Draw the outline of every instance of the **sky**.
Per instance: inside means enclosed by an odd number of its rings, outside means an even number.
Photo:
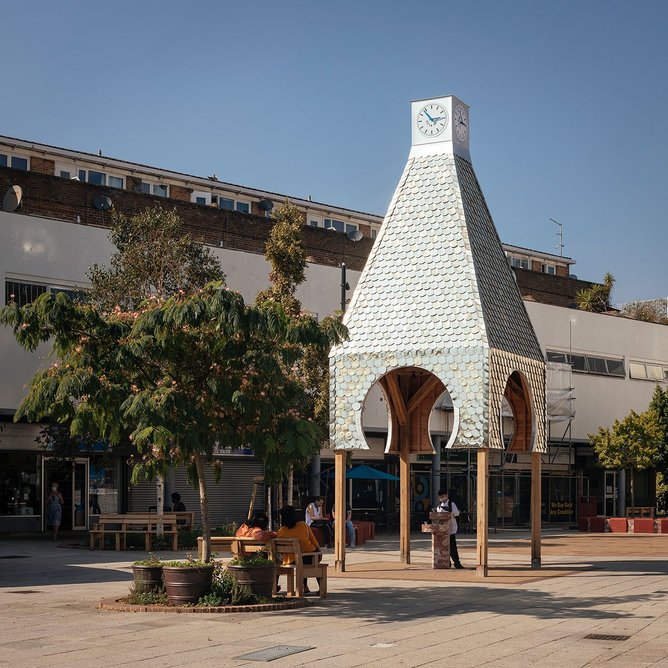
[[[0,2],[3,17],[4,93],[0,98],[0,134],[104,155],[221,180],[367,212],[384,215],[410,151],[410,100],[454,93],[470,106],[470,144],[473,164],[502,242],[559,254],[556,220],[563,225],[564,254],[576,260],[573,271],[579,278],[599,281],[608,270],[616,277],[613,303],[667,296],[668,84],[668,3],[663,0],[442,0],[230,1],[118,0],[114,2],[7,0]]]

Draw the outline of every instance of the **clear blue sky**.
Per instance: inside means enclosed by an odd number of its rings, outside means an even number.
[[[135,0],[3,3],[3,50],[5,66],[0,121],[1,134],[83,150],[205,176],[216,173],[220,179],[384,215],[410,149],[410,99],[453,93],[471,105],[471,149],[474,166],[503,242],[556,253],[556,219],[564,224],[565,254],[577,260],[574,270],[581,278],[596,280],[609,270],[617,277],[614,302],[668,295],[668,227],[666,219],[668,176],[668,3],[661,0],[486,1],[386,0],[188,2]]]

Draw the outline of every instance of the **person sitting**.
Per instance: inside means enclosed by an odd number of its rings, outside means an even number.
[[[181,496],[179,492],[174,492],[171,494],[172,508],[172,512],[185,512],[186,508],[185,504],[181,500]],[[177,519],[177,525],[185,525],[188,521],[184,519]]]
[[[269,521],[265,512],[260,510],[255,510],[251,518],[240,525],[235,534],[236,537],[248,537],[263,543],[267,544],[278,535],[276,532],[268,530]]]
[[[347,539],[350,549],[354,549],[355,545],[355,529],[352,520],[352,509],[350,505],[346,503],[346,520],[345,524]],[[334,507],[332,507],[332,516],[334,519],[334,525],[336,524]]]
[[[304,556],[304,561],[310,560],[311,563],[318,563],[313,560],[319,560],[320,552],[320,547],[316,538],[308,525],[303,521],[299,521],[296,510],[293,506],[284,506],[280,511],[281,522],[282,526],[278,529],[278,538],[299,538],[300,548]],[[294,555],[290,554],[283,554],[283,564],[289,564],[294,563]],[[307,583],[307,579],[304,577],[304,593],[310,593]]]
[[[313,502],[308,505],[305,511],[305,522],[308,527],[315,527],[322,530],[326,546],[330,549],[333,545],[333,531],[331,522],[325,519],[323,511],[324,505],[324,497],[316,497]]]

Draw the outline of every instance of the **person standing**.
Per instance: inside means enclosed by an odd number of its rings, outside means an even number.
[[[47,521],[47,525],[53,528],[53,541],[57,540],[62,517],[62,507],[64,504],[64,500],[62,495],[59,491],[57,482],[52,482],[51,489],[46,501]]]
[[[459,516],[460,512],[455,503],[449,499],[449,491],[440,489],[438,492],[438,504],[436,508],[436,512],[451,512],[450,533],[450,558],[456,569],[463,569],[464,567],[461,563],[459,558],[456,537],[458,527],[456,519]]]

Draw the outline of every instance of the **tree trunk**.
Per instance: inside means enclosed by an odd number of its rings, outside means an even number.
[[[294,474],[294,469],[291,465],[288,472],[287,481],[287,505],[293,506],[293,496]]]
[[[630,470],[630,486],[631,498],[632,508],[635,508],[634,486],[634,470],[632,467]]]
[[[203,460],[199,453],[193,453],[197,473],[199,489],[201,513],[202,529],[202,561],[206,562],[210,561],[211,545],[210,538],[211,534],[208,510],[208,500],[205,476],[205,469]]]

